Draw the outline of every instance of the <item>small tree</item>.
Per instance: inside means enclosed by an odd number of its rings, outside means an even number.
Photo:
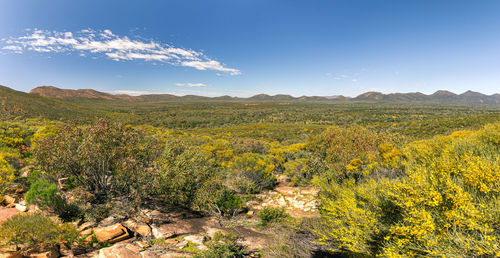
[[[95,201],[100,202],[106,201],[107,197],[120,196],[136,197],[145,191],[151,180],[150,172],[155,169],[155,161],[159,153],[160,145],[159,141],[140,130],[136,130],[130,127],[100,119],[94,124],[84,128],[67,126],[54,135],[38,142],[35,152],[35,156],[39,167],[55,177],[73,177],[95,195]]]

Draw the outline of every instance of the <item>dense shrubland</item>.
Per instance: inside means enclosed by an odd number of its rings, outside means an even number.
[[[102,118],[88,125],[67,124],[36,119],[0,122],[0,189],[2,193],[12,191],[13,185],[27,189],[24,197],[29,204],[37,204],[44,214],[54,214],[64,221],[81,219],[98,221],[120,210],[126,214],[147,206],[179,207],[207,216],[213,215],[230,220],[245,209],[245,201],[276,186],[278,181],[293,186],[314,186],[322,189],[319,195],[321,217],[314,223],[292,222],[283,210],[265,208],[259,215],[263,224],[276,224],[276,230],[283,233],[264,254],[285,256],[311,248],[313,240],[303,243],[297,237],[314,238],[333,252],[348,252],[387,256],[414,255],[466,256],[499,254],[500,220],[499,205],[500,183],[500,126],[497,122],[476,130],[457,131],[445,136],[427,137],[439,133],[446,133],[461,127],[478,127],[471,122],[485,123],[486,115],[480,119],[472,109],[471,117],[435,119],[433,124],[424,125],[424,119],[413,125],[408,121],[402,121],[405,110],[390,123],[380,124],[377,115],[388,111],[376,109],[376,114],[360,117],[362,125],[336,126],[302,123],[295,124],[261,123],[214,128],[180,130],[149,125],[133,126]],[[32,222],[57,228],[46,242],[31,239],[30,246],[50,244],[56,241],[73,241],[72,229],[67,224],[34,216],[23,223],[6,222],[0,229],[0,240],[7,244],[17,240],[11,232]],[[222,236],[211,242],[213,248],[200,256],[207,257],[226,252],[240,254],[244,250],[233,243],[234,239]],[[21,177],[21,169],[29,165],[35,165],[27,178]],[[65,180],[65,188],[57,187],[61,180]]]
[[[458,131],[448,136],[438,136],[431,139],[412,142],[396,148],[386,144],[380,145],[375,157],[359,155],[359,160],[347,164],[342,180],[322,181],[322,212],[324,223],[322,228],[317,229],[321,242],[334,250],[343,250],[387,256],[413,255],[466,256],[488,255],[492,256],[499,255],[500,248],[498,244],[500,235],[499,226],[500,211],[499,207],[500,151],[500,124],[491,124],[478,131]]]

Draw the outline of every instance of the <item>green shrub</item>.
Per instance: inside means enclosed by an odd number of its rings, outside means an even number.
[[[268,223],[279,222],[283,221],[287,218],[289,217],[284,208],[266,207],[265,207],[259,212],[259,216],[262,225],[267,225]]]
[[[194,257],[201,258],[229,258],[244,257],[247,252],[242,246],[237,243],[237,237],[232,233],[224,234],[220,232],[216,232],[213,238],[205,243],[208,248],[208,250],[201,252]]]
[[[155,187],[152,189],[154,194],[163,199],[169,204],[180,205],[189,208],[193,208],[193,206],[201,207],[195,203],[197,193],[205,184],[217,171],[215,162],[210,158],[210,154],[194,146],[187,146],[178,141],[171,140],[167,140],[163,154],[159,161],[159,170]]]
[[[14,178],[14,168],[6,161],[2,155],[2,153],[0,153],[0,194],[1,198],[3,198],[3,194],[6,189],[10,184]]]
[[[23,247],[27,249],[32,248],[42,248],[52,246],[60,243],[64,243],[70,246],[78,239],[79,233],[71,224],[67,223],[62,224],[40,214],[33,214],[29,215],[17,215],[2,223],[0,227],[0,245],[4,246],[13,245],[23,245]]]
[[[500,234],[498,223],[500,216],[499,202],[500,192],[500,152],[498,152],[498,138],[500,125],[488,125],[478,131],[458,131],[446,136],[437,136],[431,139],[412,142],[404,146],[399,164],[394,160],[393,151],[387,152],[381,145],[383,160],[387,159],[390,166],[379,168],[386,170],[401,170],[399,177],[391,177],[389,173],[379,173],[375,170],[357,179],[351,177],[341,182],[323,182],[321,194],[322,227],[316,230],[319,236],[319,242],[334,251],[345,250],[386,257],[428,256],[437,257],[492,257],[500,255]],[[379,167],[378,161],[367,166]]]
[[[55,183],[51,183],[46,180],[40,180],[31,184],[29,191],[26,193],[25,198],[28,204],[35,204],[39,205],[41,209],[53,211],[54,212],[65,221],[68,221],[75,217],[79,213],[76,205],[67,204],[66,202],[60,194]]]
[[[131,199],[144,197],[151,185],[152,181],[151,171],[155,169],[155,162],[160,152],[161,143],[144,131],[136,130],[131,127],[101,119],[95,123],[84,128],[67,126],[53,135],[39,141],[34,151],[37,164],[42,170],[57,178],[68,177],[78,181],[79,185],[85,186],[94,197],[93,203],[102,203],[114,197],[127,197]]]
[[[197,190],[195,199],[192,206],[197,208],[197,210],[211,214],[215,214],[221,216],[235,216],[239,212],[243,202],[239,197],[224,185],[222,180],[217,176],[213,176],[208,180]]]
[[[276,183],[276,179],[273,175],[274,166],[268,157],[254,153],[247,153],[237,156],[231,166],[233,180],[233,184],[239,192],[252,194],[259,193],[266,189],[271,189]]]

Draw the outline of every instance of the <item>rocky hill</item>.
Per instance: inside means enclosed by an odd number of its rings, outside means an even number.
[[[245,98],[227,96],[213,97],[209,97],[193,95],[179,96],[168,94],[152,94],[136,96],[124,95],[126,94],[117,95],[101,92],[90,89],[80,89],[76,90],[66,89],[62,89],[51,86],[41,86],[31,90],[30,94],[38,95],[44,97],[54,99],[69,99],[80,98],[93,99],[116,100],[143,101],[192,101],[196,102],[201,101],[242,101],[265,102],[357,102],[404,103],[413,102],[426,104],[447,104],[472,105],[477,104],[496,105],[500,105],[500,94],[487,95],[469,90],[459,95],[445,90],[439,90],[432,94],[428,95],[419,92],[405,93],[396,93],[384,94],[380,92],[367,92],[352,98],[341,96],[308,96],[294,97],[290,95],[282,94],[272,95],[260,94]]]

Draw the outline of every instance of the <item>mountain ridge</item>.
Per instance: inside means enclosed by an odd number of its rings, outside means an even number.
[[[112,94],[91,89],[80,89],[76,90],[70,89],[63,89],[52,86],[42,86],[32,89],[29,93],[52,99],[63,99],[82,98],[93,99],[116,100],[141,101],[307,101],[332,102],[336,101],[371,102],[405,102],[409,101],[422,102],[454,102],[466,104],[487,104],[500,105],[500,94],[486,95],[475,91],[469,90],[461,94],[456,94],[446,90],[440,90],[428,95],[420,92],[398,93],[392,93],[386,94],[374,91],[366,92],[355,97],[351,98],[340,95],[324,96],[304,96],[296,97],[286,94],[269,95],[267,94],[258,94],[247,98],[227,96],[227,95],[215,97],[211,97],[192,95],[179,96],[170,94],[149,94],[134,96],[123,94]]]

